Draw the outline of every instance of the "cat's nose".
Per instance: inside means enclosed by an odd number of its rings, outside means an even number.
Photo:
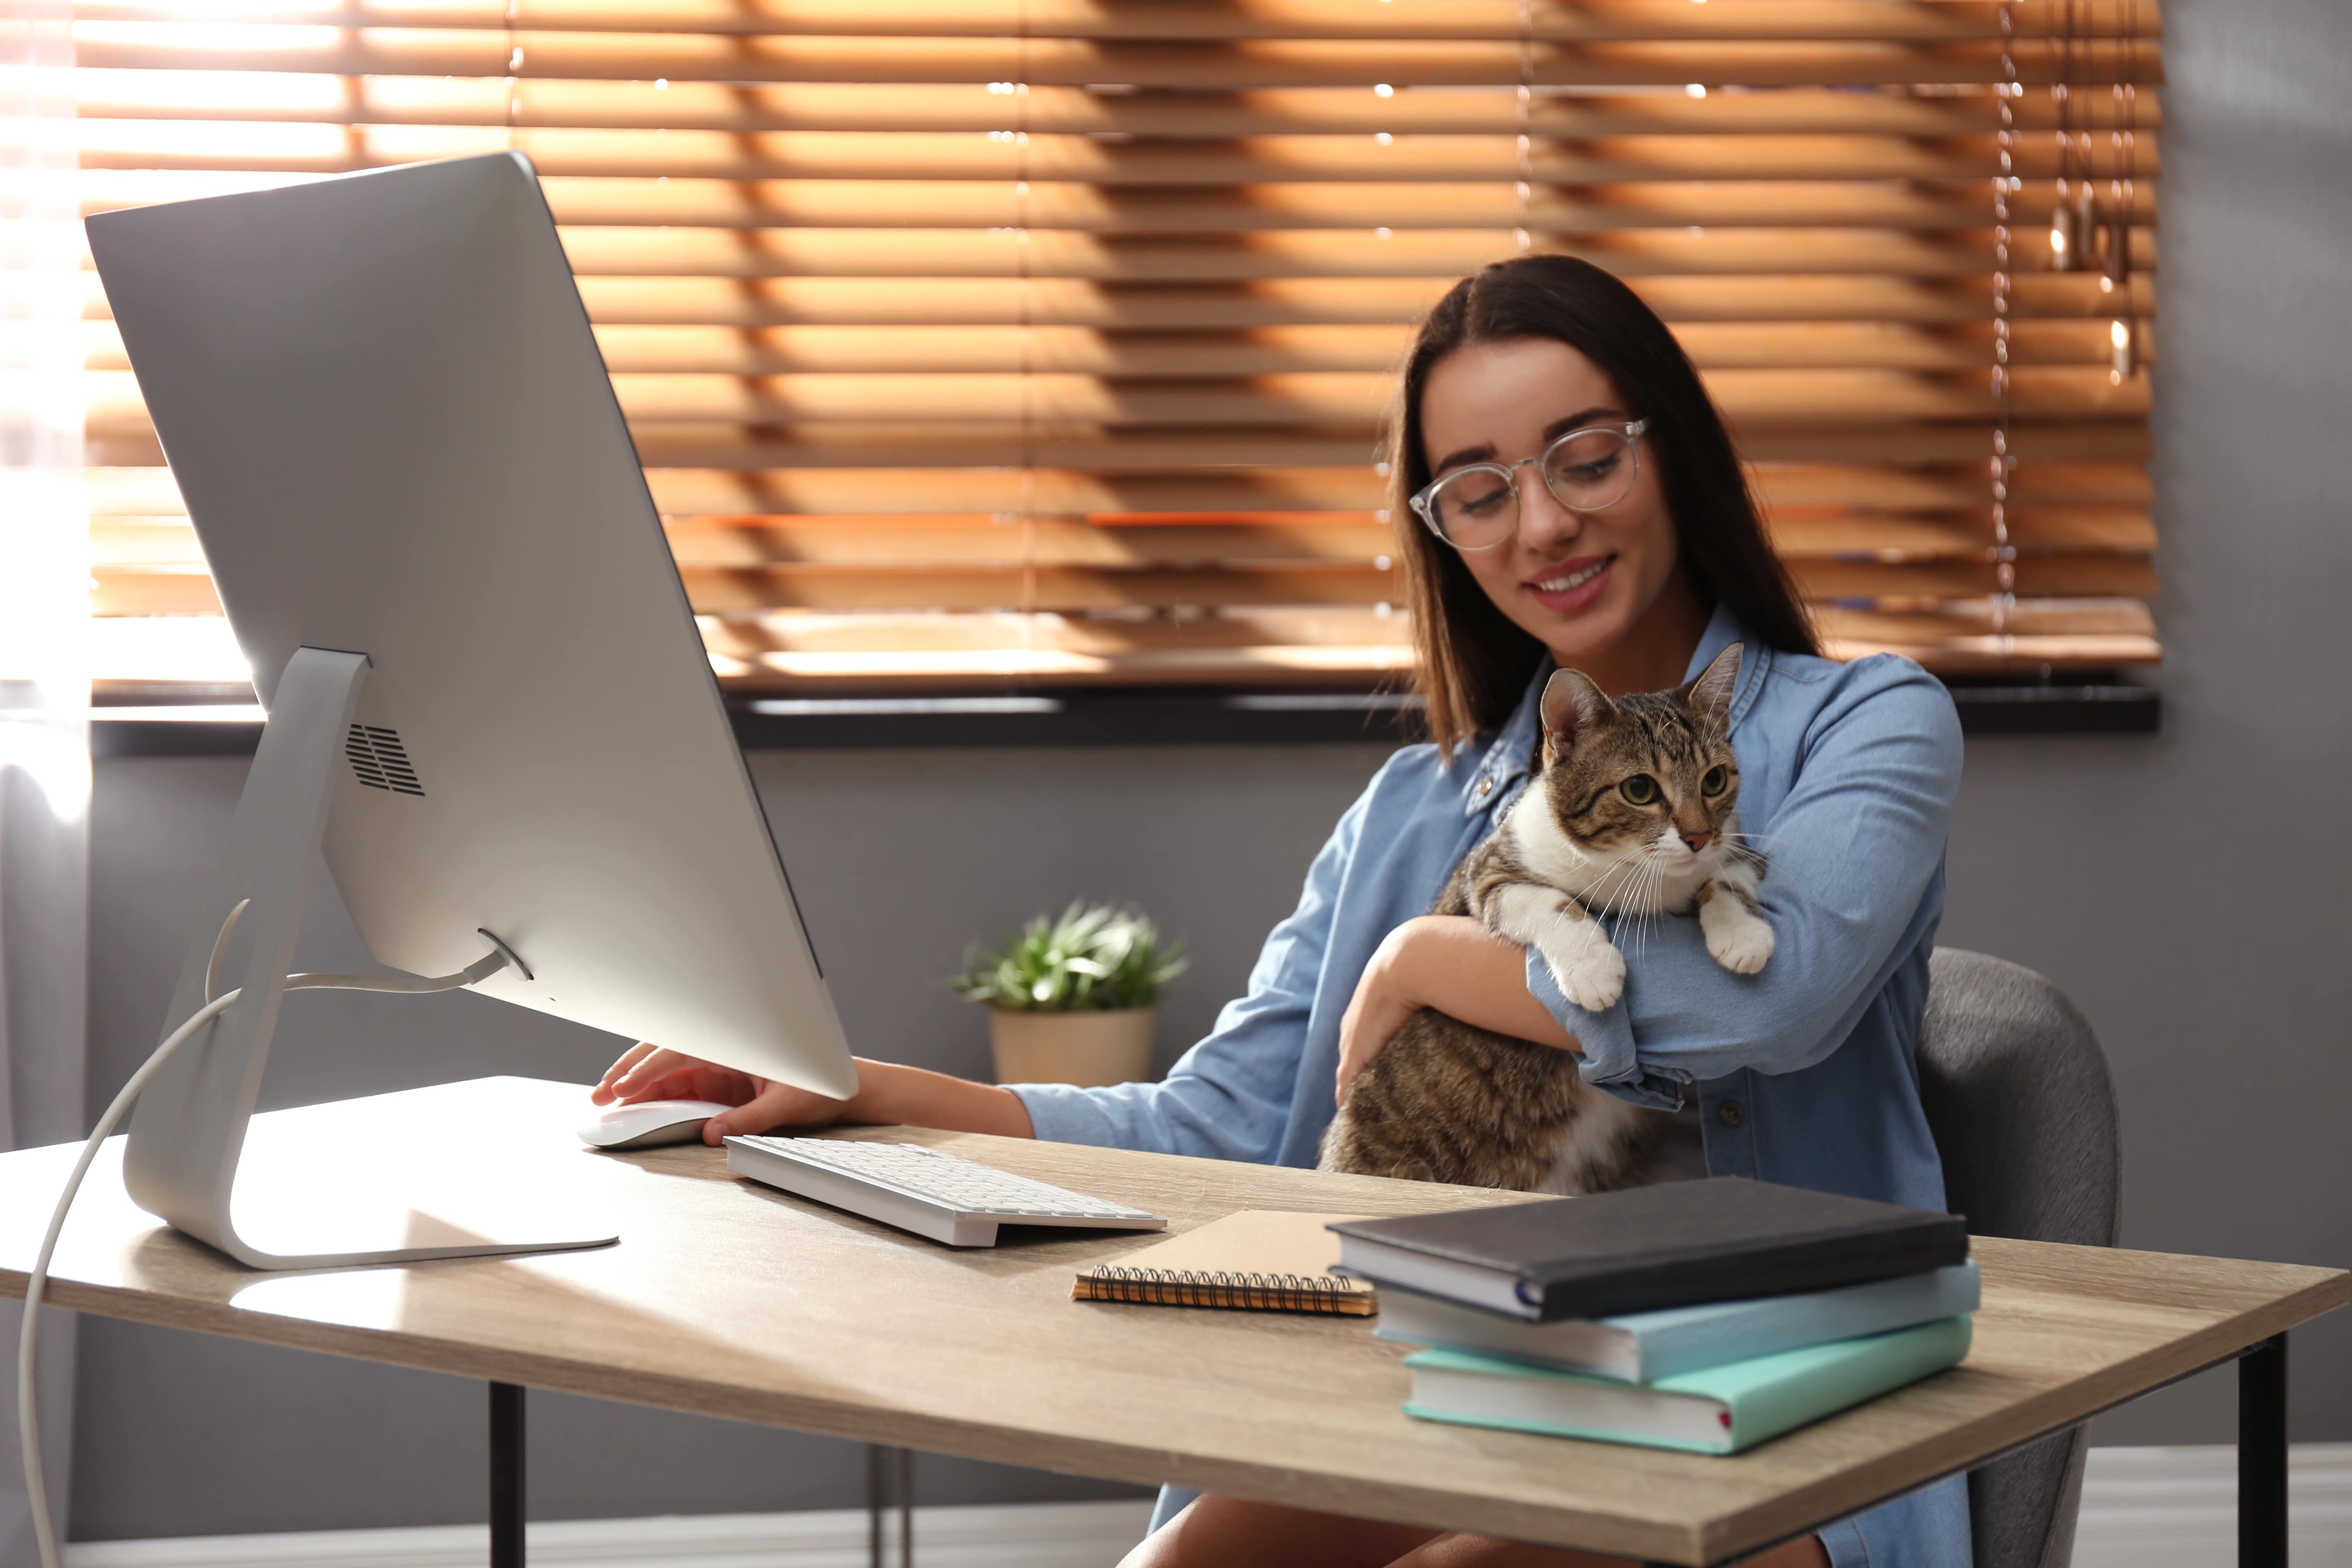
[[[1711,832],[1683,833],[1684,841],[1695,854],[1703,851],[1715,836]]]

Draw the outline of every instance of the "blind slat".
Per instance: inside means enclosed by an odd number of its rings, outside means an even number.
[[[1402,359],[1411,341],[1409,328],[1311,326],[1259,329],[1245,332],[1108,332],[1084,328],[859,326],[760,329],[599,325],[596,334],[608,371],[753,376],[797,373],[1054,373],[1142,379],[1218,378],[1331,371],[1389,373]],[[1982,322],[1936,329],[1906,328],[1879,322],[1688,323],[1678,335],[1694,362],[1704,369],[1896,369],[1978,371],[1993,362],[1992,331]],[[2109,323],[2104,321],[2028,321],[2011,329],[2010,363],[2108,366],[2112,357]],[[93,325],[86,334],[86,364],[92,370],[128,371],[129,362],[111,323]]]
[[[1080,327],[1137,331],[1218,331],[1316,324],[1409,326],[1451,286],[1448,280],[1330,279],[1167,288],[1067,279],[793,279],[589,276],[578,281],[591,318],[606,325],[709,325],[742,328],[794,324]],[[1630,286],[1666,320],[1675,324],[1786,321],[1984,324],[1990,320],[1989,280],[1724,276],[1697,279],[1633,277]],[[2101,291],[2095,277],[2050,275],[2016,279],[2010,300],[2014,321],[2106,320],[2152,315],[2153,293],[2143,279],[2125,291]]]
[[[1143,285],[1185,285],[1160,297],[1171,307],[1186,299],[1220,310],[1254,299],[1278,311],[1244,320],[1411,320],[1458,276],[1518,252],[1509,231],[1349,233],[1269,231],[1234,236],[1169,238],[1032,230],[1024,241],[1008,231],[570,227],[561,237],[586,289],[615,277],[661,278],[643,289],[706,287],[714,279],[799,277],[835,310],[887,309],[910,288],[936,291],[950,279],[987,279],[1002,286],[957,290],[975,301],[973,321],[1025,319],[999,314],[1027,289],[1042,309],[1093,298],[1081,289],[1054,289],[1061,281],[1091,283],[1123,300]],[[1750,319],[1747,289],[1813,300],[1801,313],[1822,319],[1848,287],[1909,289],[1906,309],[1940,312],[1923,319],[1990,319],[1994,231],[1966,227],[1916,236],[1878,229],[1644,230],[1543,238],[1545,248],[1603,264],[1679,319]],[[2099,276],[2024,271],[2011,277],[2014,315],[2153,314],[2150,279],[2136,276],[2119,296]],[[150,176],[88,173],[86,212],[135,204]],[[2133,233],[2134,268],[2152,268],[2154,233],[2142,227]],[[105,314],[91,271],[92,313]],[[1315,301],[1328,299],[1332,314],[1319,317]],[[728,289],[747,301],[761,298],[751,289]]]
[[[1828,181],[1644,183],[1531,188],[1524,200],[1507,183],[1286,184],[1191,189],[1104,187],[1072,182],[1020,182],[637,179],[561,176],[543,182],[557,220],[567,225],[740,228],[922,226],[1213,235],[1319,228],[1406,231],[1524,226],[1534,234],[1698,226],[1974,228],[1988,221],[1990,198],[1973,187]],[[92,207],[221,195],[224,187],[204,171],[140,170],[102,184],[91,179]],[[2028,180],[2009,199],[2014,224],[2047,224],[2058,198],[2055,181]],[[2137,224],[2153,220],[2156,191],[2142,181],[2130,189],[2130,216]],[[1835,236],[1814,241],[1822,251],[1836,248]]]
[[[1386,504],[1383,484],[1364,463],[1285,466],[1274,459],[1303,454],[1271,445],[1239,447],[1237,470],[1154,473],[1136,468],[1194,456],[1177,437],[1137,445],[1130,461],[1115,447],[1085,453],[1046,447],[1040,458],[1087,457],[1101,468],[1045,467],[1023,474],[1007,467],[855,467],[852,458],[919,456],[870,447],[835,451],[832,466],[814,466],[809,450],[742,444],[737,463],[724,467],[666,466],[663,459],[695,454],[650,446],[648,479],[661,511],[670,515],[962,515],[971,513],[1139,514],[1375,510]],[[1865,464],[1964,458],[1990,447],[1990,428],[1893,426],[1840,432],[1788,426],[1738,435],[1750,458]],[[2011,426],[2008,446],[2025,464],[2145,460],[2145,426],[2119,422],[2066,426]],[[88,486],[93,516],[139,518],[185,515],[167,469],[125,464],[91,468]],[[1934,507],[1938,501],[1918,501],[1904,469],[1890,469],[1877,505],[1890,511]],[[1855,478],[1836,504],[1869,505],[1866,479]],[[2135,504],[2130,494],[2040,497]],[[1775,479],[1768,470],[1761,487],[1771,497]],[[813,466],[779,467],[785,458]],[[1783,500],[1783,508],[1820,503]],[[1958,482],[1937,495],[1957,496]]]
[[[680,568],[689,601],[698,615],[728,615],[795,608],[835,612],[1017,610],[1079,614],[1221,605],[1359,605],[1402,600],[1398,575],[1368,566],[1315,565],[1171,567],[1144,573],[1034,564],[1007,568],[965,565],[944,569],[773,564],[730,569]],[[1956,561],[1857,562],[1799,555],[1789,565],[1802,593],[1822,598],[1909,596],[1952,599],[1998,595],[2003,580],[1993,563]],[[2153,594],[2153,569],[2127,556],[2022,555],[2010,570],[2019,591],[2041,594]],[[200,573],[106,572],[95,574],[96,613],[107,615],[208,615],[220,613],[210,578]]]
[[[2057,131],[2063,117],[2049,95],[2006,99],[1989,89],[1936,96],[1789,87],[1768,93],[1543,93],[1522,106],[1515,87],[1368,94],[1362,88],[1268,89],[1254,92],[1110,92],[1034,85],[1015,100],[979,82],[923,85],[796,83],[758,86],[677,81],[328,75],[317,73],[84,68],[76,78],[83,117],[269,121],[346,124],[438,124],[744,132],[1006,132],[1171,138],[1341,134],[1485,134],[1556,139],[1628,135],[1825,134],[1939,138],[1998,133],[2005,101],[2017,132]],[[2162,118],[2157,96],[2137,94],[2127,108],[2111,94],[2090,93],[2071,101],[2062,123],[2081,132],[2155,131]]]
[[[74,26],[78,59],[105,68],[184,68],[189,47],[205,47],[209,64],[229,70],[286,70],[352,76],[409,75],[751,82],[970,83],[973,80],[1215,90],[1341,85],[1602,87],[1702,84],[1871,86],[1916,83],[2157,83],[2161,80],[2160,41],[2146,37],[2064,54],[2051,39],[1977,39],[1934,43],[1604,43],[1572,46],[1417,39],[1394,43],[1274,40],[1220,45],[1167,42],[1135,44],[1013,37],[952,39],[444,29],[83,21]]]
[[[1641,40],[1997,40],[2011,34],[2069,33],[2084,40],[2158,37],[2161,16],[2152,0],[2011,0],[2005,21],[1997,0],[1722,0],[1706,11],[1687,10],[1680,0],[1585,0],[1520,6],[1515,0],[1384,0],[1378,11],[1350,0],[1257,0],[1208,6],[1188,3],[1078,0],[440,0],[369,5],[363,2],[312,10],[265,4],[205,12],[215,21],[264,22],[289,18],[337,27],[528,28],[803,35],[921,35],[944,38],[1216,40],[1257,38],[1543,40],[1550,43]],[[85,0],[76,10],[83,19],[135,22],[177,14],[170,4]]]
[[[623,411],[633,421],[746,422],[843,419],[873,422],[990,417],[1017,425],[1024,417],[1121,425],[1213,424],[1312,424],[1377,420],[1392,387],[1389,375],[1335,372],[1265,375],[1234,383],[1131,382],[1055,373],[1024,374],[944,374],[916,376],[840,374],[719,375],[616,374],[613,380]],[[1731,418],[1744,425],[1836,420],[1862,423],[1989,417],[1998,404],[1987,374],[1861,370],[1724,369],[1705,375],[1710,393]],[[2020,416],[2105,419],[2147,413],[2148,390],[2143,377],[2113,384],[2105,370],[2029,364],[2011,371],[2008,405]],[[102,435],[122,424],[144,424],[135,383],[127,372],[90,372],[89,426]]]
[[[1343,563],[1378,568],[1397,548],[1392,528],[1361,514],[1329,521],[1310,514],[1288,514],[1244,522],[1105,526],[1068,518],[1034,518],[1005,524],[981,518],[919,521],[890,517],[801,520],[673,519],[667,531],[680,567],[711,571],[791,566],[1025,566],[1146,569],[1208,563]],[[1919,515],[1769,515],[1775,546],[1790,556],[1992,560],[1996,546],[1989,517],[1945,518]],[[2124,507],[2013,508],[2009,520],[2010,548],[2143,556],[2154,550],[2155,531],[2147,512]],[[89,531],[93,569],[102,575],[200,574],[205,562],[193,530],[182,521],[100,521]],[[1391,584],[1384,575],[1370,586],[1366,602],[1388,596]]]
[[[1055,472],[1142,477],[1156,484],[1171,470],[1226,469],[1213,503],[1078,502],[1044,506],[1045,510],[1134,511],[1212,510],[1249,513],[1283,508],[1252,494],[1234,469],[1280,470],[1281,493],[1319,510],[1377,509],[1382,491],[1365,462],[1379,447],[1374,426],[1266,430],[1104,432],[1095,426],[906,425],[882,428],[845,422],[789,427],[647,426],[634,433],[642,458],[657,470],[716,470],[693,483],[716,485],[724,472],[854,469],[954,470],[948,482],[967,484],[994,510],[1021,509],[1018,492],[1003,479],[1006,450],[1020,443],[1033,463]],[[1856,426],[1839,430],[1765,425],[1734,432],[1742,451],[1759,465],[1761,493],[1784,509],[1834,505],[1898,510],[1990,506],[1982,452],[1992,444],[1990,425],[1963,425]],[[2011,494],[2021,499],[2147,504],[2146,429],[2133,422],[2011,426],[2009,448],[2033,465],[2011,476]],[[146,486],[122,484],[118,476],[162,467],[163,456],[152,433],[134,428],[91,435],[91,461],[100,466],[96,501],[104,515],[150,515]],[[2110,489],[2077,488],[2056,477],[2077,464],[2122,467],[2140,477]],[[857,481],[894,495],[932,496],[940,480],[877,476]],[[976,498],[966,507],[908,503],[918,512],[961,511],[984,504]],[[761,506],[720,504],[672,510],[760,511]],[[1049,479],[1048,494],[1062,495],[1060,479]]]
[[[1079,182],[1092,187],[1238,185],[1282,182],[1506,184],[1521,179],[1554,184],[1665,181],[1982,181],[2007,171],[2026,178],[2158,176],[2153,147],[2127,150],[2104,138],[2079,153],[2045,136],[2011,147],[2006,171],[1998,136],[1697,135],[1534,140],[1523,151],[1514,136],[1423,136],[1384,144],[1366,136],[1268,136],[1243,142],[1191,139],[1121,143],[1084,136],[1024,133],[1019,143],[977,133],[667,131],[653,138],[631,130],[510,130],[500,117],[478,127],[216,121],[196,127],[151,120],[80,119],[75,126],[84,168],[258,170],[334,174],[431,159],[521,151],[543,176],[730,180]]]

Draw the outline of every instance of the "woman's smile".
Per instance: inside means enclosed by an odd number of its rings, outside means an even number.
[[[1564,616],[1576,615],[1592,605],[1607,592],[1616,554],[1585,555],[1547,566],[1522,583],[1522,588],[1549,612]]]

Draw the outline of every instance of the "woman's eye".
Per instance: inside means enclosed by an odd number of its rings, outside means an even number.
[[[1709,769],[1701,781],[1703,793],[1710,796],[1721,794],[1727,783],[1727,776],[1725,769],[1719,765]]]
[[[1621,784],[1621,793],[1629,803],[1638,805],[1644,805],[1654,802],[1658,795],[1657,784],[1648,774],[1635,774]]]

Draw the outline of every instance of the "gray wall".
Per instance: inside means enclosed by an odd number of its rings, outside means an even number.
[[[2352,394],[2347,256],[2352,256],[2352,110],[2338,85],[2352,51],[2352,10],[2323,0],[2169,0],[2159,424],[2167,730],[2157,738],[1973,741],[1953,846],[1947,942],[2011,957],[2048,973],[2081,1003],[2108,1046],[2125,1107],[2127,1246],[2336,1265],[2352,1261],[2343,1194],[2352,1191],[2352,1054],[2341,1037],[2352,968],[2336,951],[2347,772],[2341,606],[2352,584],[2352,537],[2337,521]],[[868,1052],[971,1073],[985,1063],[979,1019],[928,984],[967,939],[1076,894],[1139,899],[1191,937],[1200,963],[1164,1019],[1163,1058],[1199,1030],[1233,989],[1329,823],[1378,759],[1361,748],[761,755],[755,763],[853,1035]],[[81,1539],[481,1519],[478,1385],[91,1320],[83,1339],[73,1530]],[[100,767],[94,832],[92,1103],[100,1103],[154,1036],[243,763],[194,759],[111,762]],[[850,1505],[863,1497],[858,1450],[811,1439],[539,1395],[532,1490],[541,1517]],[[392,1003],[325,994],[290,1005],[267,1098],[280,1106],[498,1070],[589,1077],[616,1042],[465,996]],[[2352,1439],[2352,1328],[2330,1320],[2295,1335],[2296,1437]],[[2225,1371],[2102,1421],[2101,1442],[2225,1441],[2232,1391]],[[918,1484],[928,1501],[1102,1495],[1078,1482],[926,1459]],[[320,893],[302,962],[341,967],[360,951],[328,889]]]

